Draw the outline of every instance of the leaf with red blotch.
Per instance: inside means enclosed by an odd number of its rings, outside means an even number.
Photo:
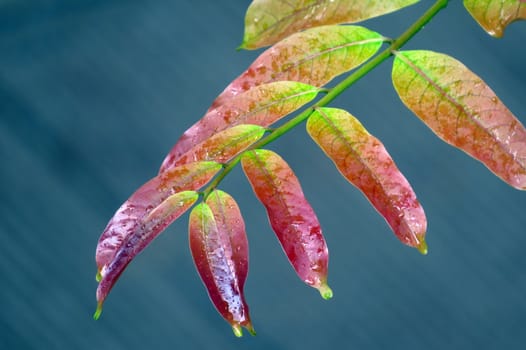
[[[319,87],[324,85],[337,76],[351,70],[367,60],[376,53],[386,39],[381,35],[366,28],[358,26],[342,26],[334,25],[313,28],[294,34],[279,42],[264,52],[252,63],[250,67],[229,85],[225,89],[212,104],[212,109],[221,105],[231,98],[255,86],[270,82],[284,80],[297,81]]]
[[[519,120],[511,113],[484,81],[460,62],[450,56],[430,51],[404,51],[397,53],[393,64],[392,77],[395,89],[403,102],[413,112],[444,141],[460,149],[481,162],[509,185],[522,190],[526,190],[526,130]]]
[[[316,87],[298,82],[288,81],[278,81],[257,86],[232,98],[220,106],[207,112],[204,117],[197,122],[184,133],[163,161],[160,171],[161,172],[174,165],[179,165],[181,156],[195,145],[199,144],[216,133],[229,127],[241,124],[251,124],[268,127],[315,98],[319,91]]]
[[[257,197],[266,208],[270,223],[280,242],[283,249],[298,275],[305,283],[319,290],[323,298],[327,299],[332,297],[332,292],[327,283],[328,261],[328,250],[316,214],[304,196],[300,183],[290,167],[280,156],[269,150],[258,149],[245,152],[241,159],[242,167]]]
[[[392,12],[413,4],[420,0],[402,0],[380,1],[373,0],[357,1],[331,0],[254,0],[247,10],[245,18],[245,29],[243,42],[239,48],[246,49],[255,49],[270,45],[292,34],[305,29],[326,25],[358,22]]]
[[[507,26],[513,22],[518,20],[522,20],[526,19],[526,1],[522,0],[464,0],[464,5],[465,7],[471,15],[488,34],[498,38],[502,37]]]
[[[110,262],[104,265],[99,273],[101,278],[96,295],[98,304],[97,309],[94,315],[95,320],[99,318],[102,311],[102,306],[107,296],[118,279],[129,263],[161,233],[165,228],[188,210],[197,200],[199,196],[197,192],[193,191],[182,191],[169,196],[145,216],[124,239],[122,243],[116,250]]]
[[[103,268],[109,264],[114,258],[117,251],[126,239],[140,228],[143,222],[144,217],[164,202],[167,198],[176,193],[188,190],[197,190],[212,179],[223,166],[215,162],[205,161],[179,166],[155,177],[142,186],[118,209],[103,232],[98,242],[96,250],[96,261],[98,269],[98,275],[97,280],[101,278],[100,274]]]
[[[255,334],[250,318],[248,307],[246,303],[243,290],[248,270],[248,244],[245,231],[245,226],[239,208],[233,198],[225,192],[215,190],[208,197],[205,203],[198,204],[191,212],[189,223],[189,238],[191,251],[196,267],[201,278],[215,307],[225,320],[231,325],[236,336],[242,336],[242,327],[246,328],[251,334]]]
[[[227,129],[220,132],[203,141],[192,148],[178,158],[176,163],[166,162],[162,164],[161,172],[164,172],[174,167],[198,161],[214,161],[220,163],[225,163],[258,140],[265,134],[265,128],[257,125],[242,124]]]
[[[427,223],[424,211],[409,183],[399,170],[381,142],[369,133],[357,119],[344,110],[332,108],[319,108],[314,111],[307,121],[307,130],[309,134],[335,164],[338,169],[346,179],[363,192],[375,208],[385,219],[396,235],[403,243],[416,248],[423,254],[427,254],[427,246],[424,238],[426,231]]]

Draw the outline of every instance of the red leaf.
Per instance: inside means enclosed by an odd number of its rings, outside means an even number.
[[[316,215],[304,195],[298,180],[292,170],[284,160],[274,152],[259,149],[244,153],[241,160],[243,169],[256,195],[266,208],[270,223],[280,242],[288,258],[300,278],[309,285],[319,290],[322,296],[327,299],[332,297],[332,292],[327,284],[328,256],[328,250]]]
[[[320,89],[309,85],[290,81],[278,81],[254,87],[232,98],[217,108],[208,111],[202,119],[197,122],[184,133],[166,157],[160,170],[161,173],[173,165],[182,164],[181,158],[195,146],[209,138],[213,135],[232,126],[242,124],[250,124],[268,127],[290,113],[296,110],[316,97]]]
[[[251,323],[247,305],[244,296],[244,285],[248,270],[248,243],[246,237],[244,224],[238,207],[233,198],[224,192],[216,190],[210,194],[205,203],[198,204],[190,213],[189,230],[190,247],[196,267],[214,305],[218,311],[232,327],[237,337],[242,335],[241,326],[245,327],[250,333],[255,334]]]
[[[104,266],[109,264],[113,259],[117,251],[127,237],[133,234],[141,224],[144,217],[152,210],[156,208],[172,195],[187,190],[197,190],[209,181],[222,167],[220,164],[213,162],[200,162],[189,164],[174,168],[169,171],[157,176],[146,183],[142,186],[117,210],[100,237],[96,250],[96,260],[99,273]]]
[[[377,210],[386,220],[396,235],[403,243],[416,248],[423,254],[427,253],[427,247],[424,239],[427,223],[423,209],[417,199],[409,183],[399,170],[380,141],[368,133],[358,120],[344,110],[332,108],[318,108],[309,118],[307,124],[307,131],[314,140],[334,163],[345,178],[362,191]]]
[[[95,320],[99,317],[102,310],[102,306],[107,296],[118,279],[129,263],[147,246],[171,223],[178,218],[195,203],[198,198],[197,192],[193,191],[184,191],[172,195],[167,198],[147,215],[140,223],[135,225],[133,230],[124,239],[121,245],[116,249],[115,253],[110,262],[102,266],[100,273],[101,279],[97,291],[97,299],[98,303],[97,310],[94,316]]]

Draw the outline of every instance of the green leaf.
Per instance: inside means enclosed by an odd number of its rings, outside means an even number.
[[[323,86],[335,77],[356,67],[376,53],[386,39],[379,34],[360,26],[322,26],[289,36],[261,54],[244,73],[233,81],[220,95],[214,102],[211,108],[215,108],[223,104],[231,98],[255,86],[274,81],[286,80],[301,82],[319,87]]]
[[[225,104],[211,110],[201,119],[186,131],[166,157],[161,168],[160,173],[175,164],[181,164],[179,160],[184,153],[218,132],[235,125],[242,124],[252,124],[267,127],[314,99],[319,92],[319,88],[298,82],[288,81],[279,81],[257,86],[228,100]]]
[[[418,0],[402,0],[380,1],[376,0],[356,1],[332,0],[254,0],[247,10],[245,18],[245,30],[243,42],[240,47],[244,49],[254,49],[273,44],[286,37],[301,30],[324,25],[331,25],[345,23],[353,23],[389,13],[418,2]]]
[[[450,56],[430,51],[405,51],[397,53],[393,66],[392,77],[395,89],[406,106],[411,110],[444,141],[460,149],[481,162],[504,181],[518,189],[526,190],[526,130],[519,120],[510,112],[486,83],[460,62]]]
[[[319,108],[314,111],[307,121],[307,129],[308,133],[334,163],[343,176],[350,182],[364,193],[375,208],[386,220],[396,235],[403,243],[416,248],[423,253],[427,253],[427,247],[424,239],[427,223],[423,209],[417,199],[415,194],[407,180],[397,168],[394,162],[381,142],[369,133],[356,118],[344,110],[332,108]]]
[[[199,161],[213,161],[219,163],[225,163],[242,151],[261,138],[265,132],[265,128],[257,125],[243,124],[226,129],[220,132],[203,141],[192,148],[177,159],[177,163],[163,163],[162,172],[181,165]]]
[[[279,240],[284,251],[299,277],[307,284],[318,289],[325,299],[332,297],[332,292],[327,285],[328,251],[316,214],[304,196],[300,183],[290,167],[280,156],[269,150],[259,149],[245,152],[241,159],[243,169],[257,197],[266,208],[269,220],[274,231]]]
[[[464,0],[464,5],[465,7],[471,15],[488,34],[498,38],[502,37],[507,26],[513,22],[518,20],[522,20],[526,19],[526,1],[522,0]]]

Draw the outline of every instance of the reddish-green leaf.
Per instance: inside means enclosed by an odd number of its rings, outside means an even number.
[[[140,226],[143,222],[143,218],[151,211],[154,210],[173,194],[188,190],[197,190],[209,181],[222,168],[221,164],[214,162],[198,162],[177,167],[157,176],[146,183],[142,186],[117,210],[100,237],[96,250],[96,261],[99,272],[112,261],[117,251],[127,237],[137,231]]]
[[[176,166],[199,161],[214,161],[220,163],[225,163],[252,144],[261,138],[265,132],[265,128],[257,125],[241,124],[222,131],[216,134],[196,145],[178,158],[176,162],[169,155],[162,164],[160,172],[164,172]]]
[[[526,1],[522,0],[464,0],[464,5],[471,15],[487,33],[495,37],[502,37],[507,26],[517,20],[522,20],[526,19]]]
[[[328,250],[317,218],[312,208],[304,196],[300,183],[290,167],[281,157],[272,151],[262,149],[245,152],[241,160],[243,169],[257,197],[266,208],[270,223],[280,242],[288,258],[300,278],[306,283],[319,290],[322,296],[326,299],[332,297],[332,292],[327,284]]]
[[[287,81],[272,82],[254,87],[234,97],[218,107],[207,112],[204,117],[187,130],[181,137],[165,159],[160,171],[163,172],[170,164],[181,164],[179,160],[184,153],[216,133],[234,125],[243,124],[252,124],[267,127],[296,110],[316,97],[320,89],[313,86],[297,82]]]
[[[338,169],[346,179],[362,191],[377,210],[386,220],[396,235],[403,243],[416,248],[424,254],[428,251],[424,238],[426,231],[427,223],[423,209],[409,183],[399,170],[381,142],[369,133],[357,119],[344,110],[332,108],[318,108],[309,118],[307,124],[307,131],[314,140],[334,163]]]
[[[254,0],[248,8],[245,18],[245,30],[243,42],[240,48],[249,49],[254,49],[270,45],[292,34],[304,29],[326,25],[346,23],[353,23],[389,13],[418,2],[418,0],[401,0],[381,1],[375,0],[355,1],[333,0]]]
[[[448,143],[464,151],[484,164],[499,177],[512,186],[518,189],[526,190],[526,130],[519,120],[512,114],[483,80],[458,61],[449,56],[429,51],[404,51],[397,54],[393,66],[392,77],[395,88],[405,105],[410,109],[441,138]]]
[[[234,96],[255,86],[274,81],[288,80],[301,82],[319,87],[324,85],[335,77],[356,67],[376,53],[386,39],[379,34],[359,26],[324,26],[310,29],[290,36],[263,52],[253,63],[250,67],[230,84],[213,103],[212,108],[221,105]]]
[[[191,251],[196,267],[214,305],[218,311],[232,327],[237,337],[242,335],[241,327],[248,329],[250,333],[254,334],[243,290],[248,270],[248,246],[243,219],[236,203],[233,198],[224,192],[216,190],[210,194],[205,203],[200,203],[191,211],[189,225],[189,238]]]
[[[144,218],[140,220],[140,224],[136,224],[133,228],[123,240],[116,250],[111,260],[107,264],[103,265],[100,274],[101,279],[96,294],[98,305],[94,318],[97,319],[102,311],[102,306],[107,296],[118,279],[129,263],[169,225],[183,214],[195,203],[198,198],[198,193],[194,191],[184,191],[172,195],[167,198],[157,206]]]

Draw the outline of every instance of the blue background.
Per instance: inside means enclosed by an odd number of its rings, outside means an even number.
[[[390,82],[390,63],[385,63],[331,104],[349,110],[382,140],[414,188],[427,211],[429,254],[424,256],[400,243],[362,195],[344,180],[300,127],[271,145],[292,165],[321,221],[331,253],[329,282],[336,296],[330,301],[322,300],[317,292],[299,282],[268,226],[264,209],[255,199],[239,168],[221,186],[237,198],[247,224],[251,252],[250,273],[245,290],[258,336],[237,339],[211,305],[191,260],[186,235],[186,217],[176,222],[130,265],[108,298],[101,320],[93,321],[96,288],[94,255],[97,239],[118,206],[142,183],[154,176],[164,156],[184,130],[201,117],[217,94],[258,56],[259,52],[235,52],[242,38],[244,12],[250,1],[160,0],[25,1],[0,0],[0,299],[0,349],[148,349],[152,348],[247,349],[522,349],[526,340],[526,254],[526,193],[510,188],[473,159],[441,142],[398,101]],[[460,1],[454,1],[405,48],[430,49],[456,56],[485,80],[524,123],[526,106],[526,23],[512,24],[501,41],[487,36],[463,9]],[[366,22],[366,26],[392,38],[399,34],[433,2],[425,1],[400,12]]]

